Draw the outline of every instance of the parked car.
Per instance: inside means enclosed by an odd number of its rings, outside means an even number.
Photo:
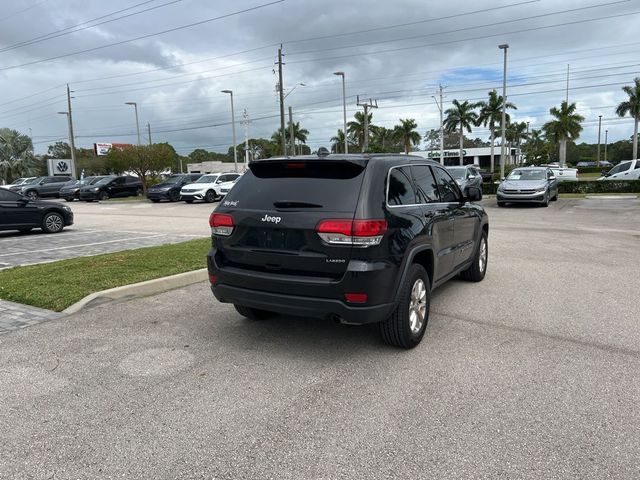
[[[331,155],[327,153],[290,158],[273,158],[255,161],[211,215],[212,247],[208,256],[209,276],[213,293],[219,301],[233,304],[240,314],[249,318],[264,318],[275,313],[331,319],[351,324],[379,323],[382,337],[387,343],[405,348],[412,348],[422,340],[428,320],[431,291],[459,273],[470,281],[480,281],[485,277],[488,255],[487,239],[488,219],[483,207],[472,202],[479,200],[481,191],[470,186],[466,199],[446,168],[431,160],[399,154],[369,155]]]
[[[91,185],[95,183],[104,178],[108,178],[113,176],[88,176],[80,180],[73,180],[63,185],[59,192],[59,196],[67,201],[79,200],[79,193],[81,187]]]
[[[465,166],[452,166],[446,167],[449,172],[459,185],[463,193],[466,193],[468,187],[473,186],[481,190],[482,192],[482,186],[483,180],[477,168],[473,165],[467,165]]]
[[[27,182],[31,180],[33,180],[37,177],[22,177],[13,181],[12,183],[4,185],[0,185],[0,188],[11,189],[11,187],[18,187],[25,184]]]
[[[21,193],[24,186],[33,184],[37,181],[38,181],[43,177],[31,177],[24,179],[22,183],[7,185],[8,189],[16,193]]]
[[[547,167],[525,167],[512,170],[506,178],[499,184],[496,197],[498,206],[501,207],[508,203],[536,203],[544,206],[548,206],[550,200],[555,201],[558,197],[558,182],[552,170]]]
[[[64,227],[72,225],[74,220],[72,211],[68,206],[55,202],[36,200],[32,200],[19,194],[6,189],[0,189],[0,230],[17,230],[24,233],[28,232],[34,228],[41,228],[44,233],[57,233],[63,230]]]
[[[147,198],[156,203],[162,200],[167,200],[173,202],[180,200],[180,191],[183,186],[197,181],[202,175],[200,174],[176,174],[168,177],[160,183],[151,187],[147,191]]]
[[[640,160],[632,160],[630,161],[624,161],[607,171],[606,170],[602,172],[602,177],[599,177],[598,180],[640,180]]]
[[[614,165],[611,162],[607,161],[581,161],[576,164],[576,167],[580,168],[581,167],[591,167],[606,166],[610,166]]]
[[[60,190],[64,184],[73,179],[69,176],[45,176],[41,177],[38,177],[31,182],[26,182],[14,190],[13,186],[10,190],[18,193],[32,200],[36,200],[41,197],[58,197]]]
[[[203,200],[208,203],[213,202],[222,198],[220,194],[220,185],[227,182],[232,181],[238,178],[241,175],[237,173],[214,173],[201,176],[196,182],[183,186],[180,192],[180,198],[186,202],[191,203],[196,200]]]
[[[483,183],[492,183],[493,181],[493,173],[487,170],[479,168],[477,168],[478,171],[482,178]]]
[[[218,187],[220,197],[222,198],[228,194],[233,187],[239,180],[241,177],[241,175],[235,179],[231,181],[221,183]]]
[[[141,196],[143,191],[142,183],[137,177],[129,176],[109,176],[98,181],[94,184],[81,187],[79,194],[80,200],[89,201],[93,201],[97,200],[104,201],[110,198],[134,196]]]

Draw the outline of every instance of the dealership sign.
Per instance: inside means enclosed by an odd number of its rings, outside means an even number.
[[[102,156],[107,155],[110,149],[115,148],[123,149],[128,148],[132,146],[132,144],[112,143],[94,143],[94,150],[97,156]]]
[[[444,157],[459,157],[460,155],[460,150],[445,150],[444,152],[443,150]],[[428,154],[428,158],[440,158],[440,151],[429,151]],[[462,150],[463,156],[467,154],[466,150]]]
[[[50,176],[61,175],[66,175],[71,176],[75,178],[75,173],[73,163],[71,159],[48,159],[48,172]]]

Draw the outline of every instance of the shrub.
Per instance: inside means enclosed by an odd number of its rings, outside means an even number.
[[[640,193],[640,180],[633,180],[619,181],[606,180],[600,181],[559,182],[559,193],[575,193],[579,194],[602,193]],[[482,188],[484,194],[496,194],[498,184],[492,183],[483,183]]]

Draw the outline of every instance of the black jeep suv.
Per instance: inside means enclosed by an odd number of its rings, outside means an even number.
[[[470,202],[479,200],[481,193],[477,187],[470,187],[465,198],[454,179],[436,162],[406,155],[324,155],[289,158],[274,158],[250,162],[250,168],[211,215],[212,247],[208,255],[208,268],[212,291],[220,302],[233,303],[240,314],[249,318],[264,318],[275,312],[293,315],[334,319],[348,324],[379,323],[382,336],[387,343],[405,348],[415,347],[423,337],[428,319],[431,291],[456,275],[475,282],[484,279],[488,257],[488,219],[483,207]]]

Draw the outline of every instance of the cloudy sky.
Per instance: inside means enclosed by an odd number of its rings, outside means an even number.
[[[519,107],[513,118],[539,128],[548,118],[548,109],[564,100],[569,63],[569,96],[585,119],[583,141],[597,142],[598,116],[602,114],[602,142],[607,128],[610,142],[632,136],[632,118],[616,119],[614,107],[625,98],[620,88],[640,75],[639,1],[517,0],[488,1],[362,0],[239,0],[233,3],[214,0],[5,0],[0,18],[0,125],[32,135],[36,153],[44,153],[49,144],[68,138],[66,117],[56,112],[66,111],[66,83],[71,87],[76,146],[91,147],[94,142],[136,143],[135,110],[124,102],[137,102],[144,143],[149,122],[153,141],[168,141],[183,155],[198,147],[225,152],[231,143],[230,102],[223,89],[234,90],[238,141],[244,138],[243,109],[248,110],[250,137],[269,137],[279,126],[279,110],[276,92],[278,45],[283,44],[286,105],[293,107],[294,119],[310,131],[309,146],[330,146],[329,140],[342,125],[342,87],[334,71],[346,72],[348,118],[357,111],[356,96],[378,101],[373,123],[391,127],[401,118],[415,118],[422,133],[439,126],[439,111],[432,97],[441,83],[444,87],[446,109],[452,100],[483,100],[490,89],[502,89],[502,54],[497,45],[508,42],[508,97]],[[487,129],[477,128],[472,135],[487,138]]]

